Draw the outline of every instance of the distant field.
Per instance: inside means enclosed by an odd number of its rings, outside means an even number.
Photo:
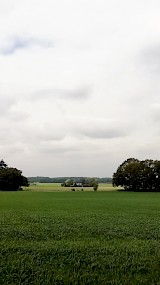
[[[27,188],[25,188],[25,190],[32,191],[46,191],[44,192],[53,191],[71,191],[72,188],[74,188],[76,192],[77,191],[82,191],[82,187],[66,187],[62,187],[60,183],[33,183]],[[112,184],[108,184],[102,183],[101,185],[100,183],[97,191],[114,191],[122,188],[119,187],[113,188]],[[93,191],[93,187],[83,187],[83,191]]]
[[[160,284],[160,193],[128,193],[112,191],[82,192],[35,192],[23,191],[21,192],[0,192],[0,284],[3,285],[33,284],[31,285],[70,284],[74,285],[83,284],[121,284],[125,285]]]

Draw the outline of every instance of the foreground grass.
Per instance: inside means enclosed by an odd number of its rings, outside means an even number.
[[[16,193],[0,193],[0,222],[1,226],[0,235],[0,284],[127,284],[160,284],[160,193],[90,192],[59,192],[52,193],[18,192]]]

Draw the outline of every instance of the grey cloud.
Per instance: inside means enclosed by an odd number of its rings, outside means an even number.
[[[10,97],[2,95],[0,95],[0,116],[2,116],[7,113],[12,105],[14,105],[16,100],[15,99],[15,98]]]
[[[24,49],[25,49],[32,46],[39,46],[43,48],[48,48],[53,47],[53,43],[51,41],[44,39],[35,38],[27,36],[13,36],[8,39],[4,45],[0,46],[0,54],[5,55],[10,55],[14,54],[17,50]]]
[[[61,131],[57,130],[57,128],[54,130],[49,128],[45,128],[45,126],[42,127],[42,128],[30,125],[26,125],[25,128],[25,132],[23,132],[23,125],[22,125],[18,127],[18,132],[22,134],[21,140],[23,143],[32,144],[36,144],[36,148],[40,143],[45,144],[51,144],[54,142],[58,142],[64,139],[65,138],[65,134]]]
[[[0,138],[0,146],[5,145],[10,141],[10,135],[8,139],[8,135],[10,132],[10,130],[8,126],[3,127],[1,123],[0,128],[0,135],[1,133]]]
[[[61,133],[56,130],[55,131],[51,130],[49,131],[48,129],[48,132],[45,131],[37,133],[37,138],[41,141],[49,142],[56,141],[60,141],[64,139],[65,138],[65,134]]]
[[[32,95],[32,99],[37,100],[52,99],[56,99],[54,98],[61,100],[85,100],[89,98],[90,96],[91,91],[90,88],[84,87],[80,88],[74,89],[73,90],[57,89],[55,88],[51,89],[47,89],[38,91]]]
[[[66,151],[62,149],[67,147],[64,145],[64,147],[62,145],[63,143],[61,143],[64,139],[64,135],[59,133],[56,129],[55,132],[45,131],[32,126],[26,125],[23,122],[21,125],[14,122],[12,122],[10,126],[10,127],[6,124],[5,128],[1,122],[0,129],[1,136],[0,139],[0,147],[5,149],[9,149],[10,153],[11,149],[18,151],[26,151],[37,152],[38,150],[39,154],[41,151],[46,152],[52,152],[50,151],[56,152],[56,150],[60,152],[61,151],[59,150]]]
[[[13,120],[11,121],[15,121],[21,123],[25,121],[30,118],[30,117],[29,113],[23,111],[11,110],[8,115],[8,119]]]
[[[154,123],[158,123],[159,125],[160,119],[160,104],[153,104],[150,109],[150,115],[152,119],[154,122]]]
[[[21,110],[19,104],[20,99],[19,96],[14,95],[10,96],[6,95],[7,96],[1,95],[0,96],[0,117],[4,117],[4,115],[6,119],[13,121],[21,122],[24,121],[30,117],[30,115],[28,111]]]
[[[96,128],[98,129],[94,128],[96,129],[92,129],[84,130],[82,133],[86,136],[87,136],[91,138],[104,139],[110,139],[114,138],[123,137],[127,135],[124,131],[116,129],[109,129],[105,128],[107,129]]]
[[[98,121],[93,120],[95,121],[89,121],[83,122],[83,124],[76,127],[75,126],[75,131],[77,134],[81,134],[83,136],[95,139],[111,139],[125,137],[130,133],[131,128],[132,127],[128,125],[123,123],[115,122],[110,122],[102,120],[96,120]]]
[[[38,146],[38,151],[45,153],[60,154],[58,153],[62,154],[66,153],[75,152],[79,150],[77,147],[73,146],[65,146],[64,144],[62,145],[59,144],[58,146],[56,143],[56,145],[53,143],[49,144],[42,144]]]
[[[160,44],[156,44],[158,45],[148,47],[143,50],[140,55],[141,61],[143,64],[144,65],[152,72],[160,72]]]
[[[3,149],[3,152],[6,153],[8,154],[6,155],[11,155],[16,156],[17,154],[20,155],[24,155],[24,153],[25,153],[27,149],[27,145],[23,144],[16,143],[8,144],[6,141],[6,144],[2,145],[0,145]]]

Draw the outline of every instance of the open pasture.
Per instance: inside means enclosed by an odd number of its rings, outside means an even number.
[[[60,183],[31,183],[29,187],[24,187],[24,189],[28,191],[41,192],[47,192],[62,191],[64,192],[69,191],[73,188],[76,190],[74,191],[82,191],[82,188],[83,188],[83,191],[93,191],[93,187],[67,187],[62,187]],[[101,185],[100,183],[97,191],[114,191],[118,189],[121,189],[121,187],[117,187],[115,188],[111,185],[113,184],[102,183]]]
[[[125,285],[134,284],[160,284],[160,193],[134,193],[112,192],[37,192],[21,191],[23,192],[0,192],[0,284],[37,284],[41,285],[52,284],[127,284]]]

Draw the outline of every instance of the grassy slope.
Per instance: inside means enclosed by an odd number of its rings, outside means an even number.
[[[0,193],[0,221],[1,225],[0,232],[0,284],[127,284],[160,284],[160,240],[160,193],[150,193],[84,192],[36,193],[32,192],[19,192],[15,193]]]

